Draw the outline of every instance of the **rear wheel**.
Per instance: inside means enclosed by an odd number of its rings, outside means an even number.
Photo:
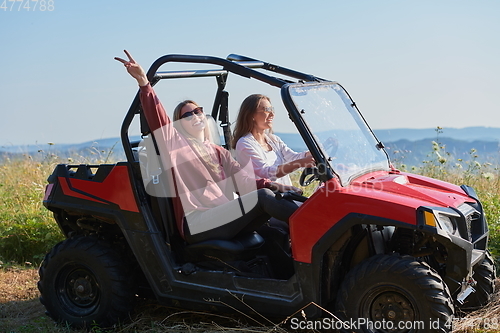
[[[495,290],[495,286],[496,274],[494,260],[491,254],[488,251],[485,258],[481,264],[474,269],[474,273],[473,277],[477,283],[475,287],[476,292],[475,292],[468,296],[464,304],[460,306],[460,309],[465,311],[477,309],[489,303],[493,294]]]
[[[127,260],[116,250],[107,243],[94,237],[77,236],[59,243],[46,256],[39,271],[40,278],[38,285],[41,294],[40,301],[46,307],[48,315],[58,322],[66,323],[76,328],[89,328],[93,325],[97,324],[102,327],[109,327],[125,317],[132,310],[135,297],[134,284]]]
[[[422,331],[443,332],[450,332],[454,310],[453,303],[448,288],[438,274],[427,264],[416,260],[412,257],[395,255],[377,255],[366,260],[355,267],[347,274],[341,286],[336,303],[336,311],[340,319],[358,324],[361,332],[418,332]]]

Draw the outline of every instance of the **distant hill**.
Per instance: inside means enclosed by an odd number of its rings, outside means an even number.
[[[443,137],[438,140],[440,147],[445,147],[440,149],[440,154],[447,159],[456,161],[460,159],[467,161],[474,159],[481,163],[488,162],[495,164],[500,164],[500,141],[479,141],[481,140],[469,141],[458,140],[451,138]],[[432,140],[428,139],[424,139],[413,141],[403,139],[393,142],[388,142],[384,143],[387,151],[391,160],[396,162],[414,166],[422,165],[422,161],[436,159],[436,155],[432,156],[433,151]]]
[[[442,148],[440,154],[451,160],[456,160],[461,159],[465,161],[469,161],[473,158],[480,162],[490,162],[496,164],[500,164],[500,128],[486,127],[468,127],[459,129],[453,128],[444,128],[437,132],[436,128],[428,129],[398,129],[376,130],[374,131],[376,135],[384,144],[391,160],[409,165],[422,165],[423,161],[435,158],[432,154],[433,150],[432,141],[438,142]]]
[[[424,160],[429,160],[429,156],[432,152],[432,141],[437,141],[444,147],[444,152],[449,154],[456,159],[471,160],[470,150],[475,148],[478,161],[487,161],[500,165],[500,128],[482,127],[469,127],[460,129],[445,128],[438,134],[434,128],[424,129],[396,129],[374,130],[376,135],[384,144],[391,160],[409,165],[421,165]],[[28,154],[34,157],[45,158],[49,153],[65,158],[83,157],[95,159],[96,155],[104,158],[111,153],[112,160],[123,160],[124,156],[121,139],[117,137],[86,142],[78,144],[65,144],[0,147],[0,158],[20,156]],[[276,133],[288,146],[296,151],[304,151],[306,147],[300,136],[296,134],[284,133]],[[132,141],[141,139],[137,136],[131,138]]]
[[[79,162],[87,159],[92,161],[100,159],[104,159],[109,155],[112,160],[123,160],[125,157],[121,141],[121,138],[112,138],[102,139],[76,144],[53,144],[31,145],[0,147],[0,161],[4,158],[10,158],[21,157],[24,155],[29,155],[38,160],[49,159],[51,155],[55,155],[65,159],[70,158]],[[140,139],[141,136],[131,137],[132,141]]]
[[[460,129],[452,128],[442,128],[439,138],[445,137],[448,138],[463,141],[485,141],[489,142],[491,141],[496,142],[500,141],[500,128],[484,127],[469,127]],[[379,140],[383,142],[395,142],[400,140],[417,141],[427,139],[436,140],[437,135],[436,128],[422,129],[406,129],[384,129],[374,130],[375,133]]]
[[[488,162],[500,164],[500,128],[478,127],[470,127],[461,129],[446,128],[437,133],[435,129],[396,129],[374,130],[375,134],[379,140],[383,142],[391,160],[409,165],[421,165],[423,161],[431,159],[429,155],[433,152],[432,141],[438,141],[443,148],[441,153],[451,159],[462,159],[465,161],[471,160],[471,149],[476,150],[474,154],[480,162]],[[276,133],[288,146],[297,151],[301,151],[306,149],[301,137],[295,134],[284,134]]]
[[[89,141],[77,144],[43,144],[29,145],[7,146],[0,146],[0,153],[4,153],[27,154],[38,152],[39,150],[48,151],[54,150],[67,152],[68,151],[80,151],[94,147],[98,148],[108,149],[114,146],[121,149],[121,139],[117,137],[115,138],[99,139],[97,140]],[[130,138],[133,140],[138,140],[141,138],[138,136]]]

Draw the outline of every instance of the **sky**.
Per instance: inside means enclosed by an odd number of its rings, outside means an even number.
[[[500,96],[498,92],[500,73],[500,0],[349,0],[269,1],[255,0],[250,2],[218,0],[206,1],[55,0],[51,1],[17,0],[0,0],[0,113],[0,146],[33,145],[77,143],[119,136],[123,118],[137,90],[137,84],[112,57],[123,56],[123,49],[128,49],[145,70],[159,57],[166,54],[191,54],[215,56],[223,58],[232,53],[243,55],[339,82],[346,88],[373,129],[408,128],[460,128],[474,126],[500,127]],[[173,102],[184,98],[207,99],[201,89],[189,93],[177,91],[175,86],[165,91],[167,109],[173,108]],[[239,95],[230,93],[233,110],[237,109]]]

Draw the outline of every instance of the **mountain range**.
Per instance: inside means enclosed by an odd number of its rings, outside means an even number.
[[[468,127],[459,129],[454,128],[402,129],[390,129],[374,130],[375,135],[384,145],[391,160],[413,166],[421,165],[423,161],[435,159],[436,155],[432,156],[434,149],[432,142],[437,142],[440,154],[445,157],[456,160],[460,159],[467,161],[474,159],[480,162],[489,162],[500,166],[500,128],[484,127]],[[281,134],[277,133],[288,146],[297,151],[306,149],[301,137],[295,134]]]
[[[469,160],[473,157],[481,162],[487,161],[500,165],[500,128],[486,127],[468,127],[459,129],[453,128],[444,128],[410,129],[406,128],[373,130],[379,140],[383,142],[391,160],[410,165],[420,165],[424,160],[428,160],[433,152],[432,141],[439,142],[440,154],[457,159]],[[12,157],[24,154],[46,156],[52,154],[60,156],[76,156],[90,157],[98,154],[103,160],[111,151],[113,160],[119,160],[124,158],[121,140],[117,137],[84,142],[79,144],[50,144],[26,146],[0,146],[0,157]],[[291,149],[301,151],[306,149],[301,137],[297,134],[283,133],[276,133]],[[133,140],[140,140],[139,136],[130,138]]]

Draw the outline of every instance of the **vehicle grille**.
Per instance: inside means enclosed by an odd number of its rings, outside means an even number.
[[[471,242],[475,241],[475,237],[474,232],[476,226],[481,223],[481,213],[474,208],[470,204],[464,203],[457,208],[462,214],[465,218],[465,222],[466,230],[464,230],[467,234],[462,234],[462,238],[463,237]]]

